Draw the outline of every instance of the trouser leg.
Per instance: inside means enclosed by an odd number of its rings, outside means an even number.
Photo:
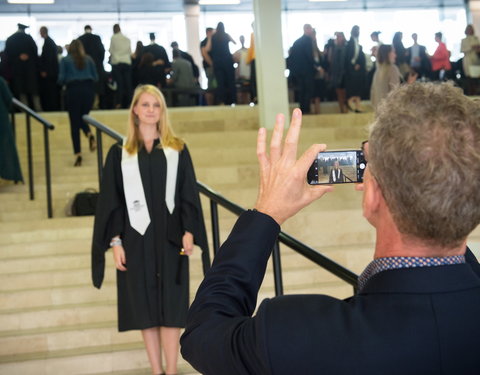
[[[82,115],[81,110],[83,103],[84,99],[82,96],[82,91],[77,87],[71,87],[67,88],[66,99],[67,108],[69,116],[70,121],[71,133],[71,137],[73,146],[74,154],[78,154],[81,153],[80,132],[81,127],[83,121],[81,117]]]

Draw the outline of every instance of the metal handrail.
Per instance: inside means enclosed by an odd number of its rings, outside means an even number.
[[[54,130],[54,125],[27,106],[15,98],[13,98],[12,103],[14,107],[25,113],[26,117],[27,152],[29,180],[29,194],[30,200],[34,200],[34,181],[33,172],[31,128],[31,123],[30,118],[32,117],[43,125],[44,133],[44,142],[45,164],[46,184],[47,206],[48,219],[53,217],[52,199],[51,178],[50,149],[49,148],[49,137],[48,130]],[[14,130],[14,136],[16,136],[15,127],[15,117],[12,110],[12,123]]]
[[[356,274],[310,247],[304,244],[288,234],[282,231],[279,235],[276,243],[272,251],[272,255],[275,291],[277,296],[283,294],[283,286],[280,255],[279,242],[285,245],[341,279],[351,285],[352,285],[356,294],[358,277]],[[236,215],[239,216],[247,210],[232,202],[220,194],[198,180],[197,185],[199,192],[210,199],[213,251],[216,254],[220,246],[218,206],[219,205]],[[99,178],[101,178],[101,172],[103,165],[103,152],[101,142],[101,131],[118,141],[122,141],[123,137],[122,135],[87,115],[83,115],[83,120],[97,129],[97,149],[100,155],[98,159]]]
[[[95,127],[96,131],[97,153],[98,174],[98,178],[99,186],[102,179],[103,167],[103,152],[102,133],[106,134],[118,142],[122,141],[124,137],[119,133],[105,125],[96,120],[92,117],[88,115],[84,115],[82,118],[86,123],[91,125]]]
[[[353,286],[355,293],[357,287],[358,275],[344,267],[310,247],[299,241],[285,232],[281,231],[278,238],[278,242],[282,243],[333,274]],[[200,182],[196,182],[200,192],[207,196],[210,200],[212,209],[212,202],[215,202],[238,216],[245,212],[245,209],[237,205]],[[219,241],[215,241],[215,236],[213,236],[214,240],[214,253],[219,249]],[[218,229],[213,228],[213,232]]]

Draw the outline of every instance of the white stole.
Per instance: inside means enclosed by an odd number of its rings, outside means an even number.
[[[339,180],[340,174],[340,169],[337,170],[333,169],[332,169],[332,176],[333,182],[336,182],[338,178]],[[337,174],[338,172],[338,176]]]
[[[140,173],[137,153],[130,155],[123,147],[121,164],[125,198],[130,224],[139,234],[143,235],[151,222]],[[179,152],[170,148],[163,148],[166,159],[167,170],[166,177],[165,202],[170,214],[173,212],[175,206],[174,202],[175,198],[175,193],[179,156]],[[127,142],[125,138],[124,144]]]

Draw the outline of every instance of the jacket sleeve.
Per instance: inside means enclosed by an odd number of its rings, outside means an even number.
[[[264,325],[264,321],[257,316],[252,317],[255,308],[259,288],[263,280],[268,259],[280,229],[277,223],[270,217],[258,212],[248,211],[240,216],[228,238],[219,250],[211,268],[200,286],[187,318],[186,330],[181,339],[181,351],[184,358],[188,361],[200,372],[205,375],[270,374]]]
[[[181,153],[180,158],[181,176],[180,180],[181,184],[179,193],[180,197],[181,213],[181,218],[183,229],[183,233],[187,231],[193,234],[195,244],[199,246],[202,250],[202,261],[204,274],[210,266],[209,250],[202,208],[193,164],[186,144]]]
[[[99,197],[97,201],[92,244],[92,280],[95,287],[100,288],[104,278],[105,258],[105,252],[110,248],[109,244],[112,238],[117,235],[123,236],[125,221],[125,202],[123,190],[123,184],[121,172],[121,146],[117,144],[113,145],[108,154],[103,171]]]

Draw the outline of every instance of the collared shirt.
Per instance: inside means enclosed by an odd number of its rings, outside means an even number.
[[[354,42],[354,53],[351,62],[352,65],[355,65],[359,54],[360,48],[358,38],[352,38]]]
[[[411,54],[410,65],[413,67],[420,67],[421,63],[421,62],[416,60],[417,57],[420,57],[420,46],[416,44],[415,44],[410,47],[411,49]]]
[[[111,55],[111,64],[113,65],[122,63],[131,65],[131,42],[129,38],[125,36],[120,32],[114,34],[111,38],[111,42],[110,46],[109,51]]]
[[[390,257],[378,258],[372,261],[365,269],[359,277],[358,282],[358,288],[360,292],[363,289],[369,279],[376,274],[383,271],[396,269],[407,268],[426,267],[460,264],[465,263],[465,255],[455,255],[457,256],[437,257]]]

